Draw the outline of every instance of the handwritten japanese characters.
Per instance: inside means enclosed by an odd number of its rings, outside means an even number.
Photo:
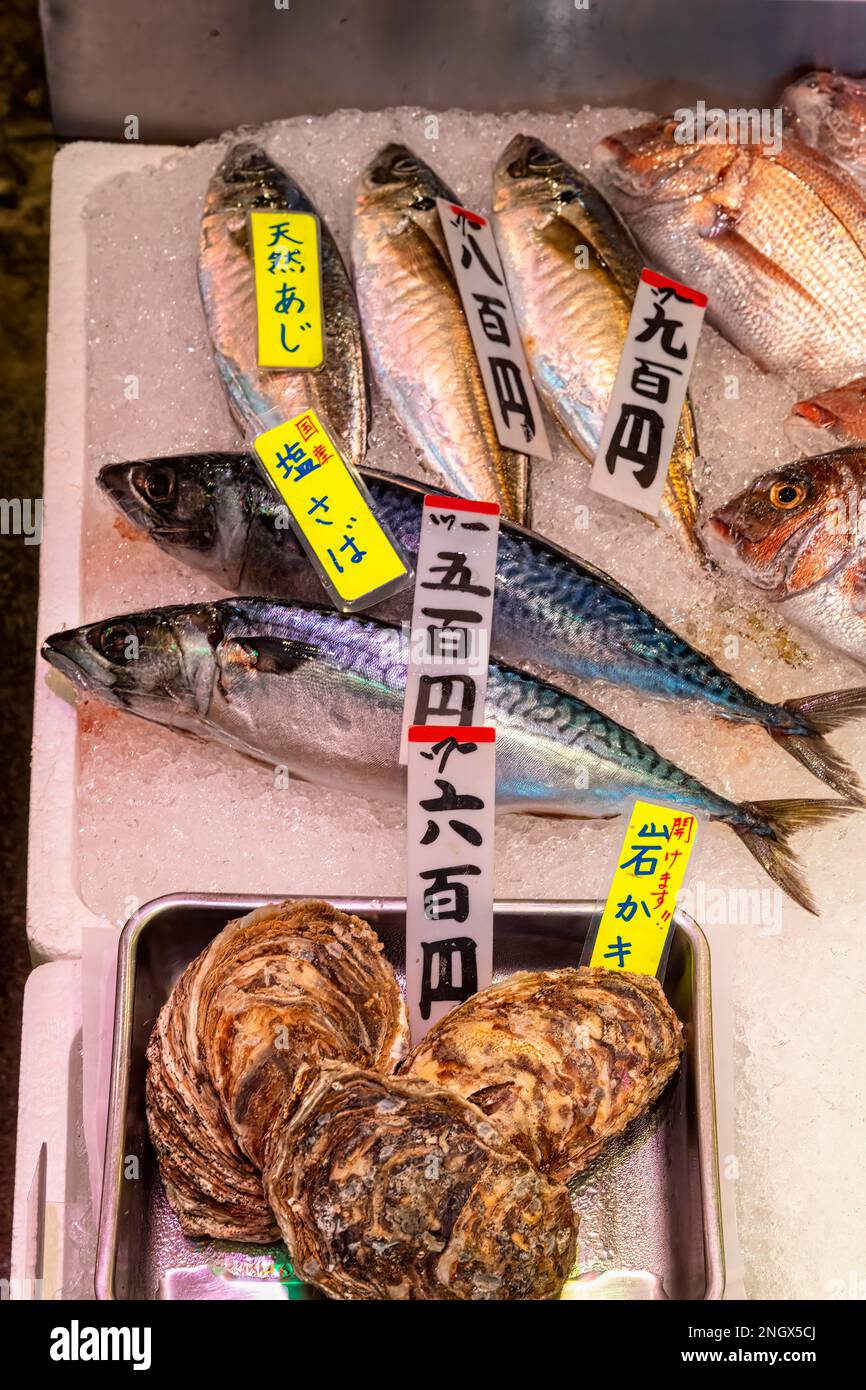
[[[518,452],[548,459],[551,455],[543,419],[524,353],[492,230],[485,217],[442,199],[436,199],[449,253],[492,413],[498,439],[502,446]]]
[[[628,970],[651,975],[662,973],[677,899],[697,834],[697,820],[693,814],[636,800],[627,828],[610,891],[595,935],[588,940],[584,953],[584,963],[616,970]]]
[[[416,1044],[442,1015],[491,982],[493,929],[493,843],[495,800],[495,732],[493,728],[413,726],[408,733],[408,865],[406,927],[406,983],[412,1041]]]
[[[478,725],[483,724],[499,529],[499,506],[495,504],[428,494],[423,502],[404,710],[400,762],[407,761],[407,731],[411,725]]]
[[[645,268],[638,287],[627,334],[592,473],[591,486],[595,491],[655,517],[658,513],[707,301],[706,296]]]
[[[321,289],[320,243],[319,219],[314,213],[254,210],[250,214],[250,231],[254,260],[258,333],[258,362],[261,367],[284,370],[313,370],[324,363],[325,347]]]
[[[314,410],[310,409],[257,436],[253,445],[265,473],[288,508],[293,527],[335,606],[343,612],[356,611],[378,602],[411,582],[412,569],[387,527],[374,514],[370,497],[360,478],[343,459]]]

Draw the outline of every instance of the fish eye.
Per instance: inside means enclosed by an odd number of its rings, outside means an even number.
[[[100,629],[96,635],[96,645],[101,654],[108,660],[114,663],[119,664],[126,661],[138,640],[136,631],[133,625],[128,623],[111,623]]]
[[[558,164],[558,158],[552,151],[541,145],[532,147],[528,155],[528,166],[534,172],[543,173]]]
[[[420,166],[417,160],[411,156],[400,156],[392,163],[393,172],[401,176],[412,176],[420,172]]]
[[[806,488],[802,484],[787,481],[782,483],[775,483],[770,490],[770,502],[776,508],[782,510],[791,510],[800,504],[806,496]]]
[[[173,469],[163,465],[153,465],[145,468],[135,480],[136,485],[149,502],[157,506],[162,505],[174,499],[176,492],[177,482],[176,473]]]

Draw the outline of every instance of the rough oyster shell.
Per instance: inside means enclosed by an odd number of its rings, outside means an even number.
[[[324,1063],[294,1111],[271,1132],[265,1164],[266,1191],[299,1275],[335,1298],[358,1300],[391,1299],[453,1300],[546,1299],[557,1297],[574,1261],[577,1223],[566,1188],[551,1183],[474,1107],[454,1092],[413,1077],[387,1077],[339,1063]]]
[[[475,995],[435,1024],[408,1059],[402,1071],[454,1089],[480,1107],[530,1160],[552,1179],[563,1182],[589,1165],[608,1142],[654,1102],[678,1066],[682,1047],[680,1024],[655,977],[593,968],[517,973]]]
[[[278,1113],[289,1114],[322,1059],[335,1058],[391,1072],[408,1050],[408,1024],[398,982],[374,932],[364,921],[316,901],[266,906],[230,923],[185,971],[162,1010],[148,1045],[147,1116],[167,1195],[186,1233],[257,1242],[273,1238],[277,1231],[264,1197],[259,1172],[264,1141]]]

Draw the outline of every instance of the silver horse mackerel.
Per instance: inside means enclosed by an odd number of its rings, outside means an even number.
[[[376,156],[362,175],[353,226],[353,259],[356,286],[368,348],[380,384],[413,445],[434,476],[463,495],[499,502],[505,515],[522,522],[527,516],[528,458],[500,446],[437,210],[436,197],[455,202],[455,196],[428,165],[402,145],[388,145]]]
[[[84,689],[143,718],[228,745],[261,760],[286,767],[305,780],[367,796],[400,799],[404,783],[397,760],[406,674],[406,651],[401,629],[370,618],[348,617],[307,605],[274,603],[263,599],[228,599],[221,602],[150,610],[55,634],[45,642],[42,655]],[[713,792],[606,716],[556,687],[498,663],[491,663],[485,719],[497,728],[497,810],[582,818],[617,815],[636,793],[695,810],[729,825],[771,877],[808,911],[817,911],[787,841],[794,830],[853,810],[846,802],[801,799],[737,804]]]
[[[518,666],[528,660],[570,677],[605,681],[657,697],[697,700],[731,721],[757,724],[825,783],[848,798],[859,796],[858,779],[821,735],[866,710],[866,688],[837,691],[774,704],[761,700],[666,626],[630,594],[603,573],[522,527],[501,523],[492,643],[493,656]],[[204,572],[229,592],[266,594],[276,599],[323,603],[323,590],[287,524],[285,513],[250,457],[242,454],[182,455],[104,466],[98,482],[130,522],[171,555]],[[416,558],[423,496],[432,489],[392,475],[361,469],[376,509],[412,561]],[[411,614],[411,590],[376,608],[376,615],[391,620],[406,620]]]
[[[255,210],[318,213],[296,181],[257,145],[244,141],[230,149],[210,180],[201,222],[198,269],[201,298],[219,372],[235,420],[243,433],[255,434],[311,406],[327,418],[340,443],[344,455],[354,463],[362,461],[366,448],[369,412],[365,379],[361,328],[355,296],[336,243],[324,220],[320,217],[322,303],[325,328],[325,361],[317,371],[265,371],[258,367],[256,298],[248,215]]]

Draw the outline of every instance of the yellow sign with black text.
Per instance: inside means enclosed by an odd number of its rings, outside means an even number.
[[[322,302],[319,219],[313,212],[257,211],[250,212],[250,232],[253,252],[258,332],[258,363],[261,367],[279,370],[314,370],[323,364],[325,356],[324,326]]]
[[[340,609],[351,611],[380,600],[411,582],[412,570],[387,528],[375,516],[365,486],[343,459],[315,411],[309,409],[254,438],[254,449],[269,479],[287,507],[297,533],[322,580]]]
[[[606,903],[595,937],[588,964],[615,970],[627,970],[650,975],[657,974],[663,961],[677,899],[697,834],[697,818],[692,814],[642,801],[635,801]]]

